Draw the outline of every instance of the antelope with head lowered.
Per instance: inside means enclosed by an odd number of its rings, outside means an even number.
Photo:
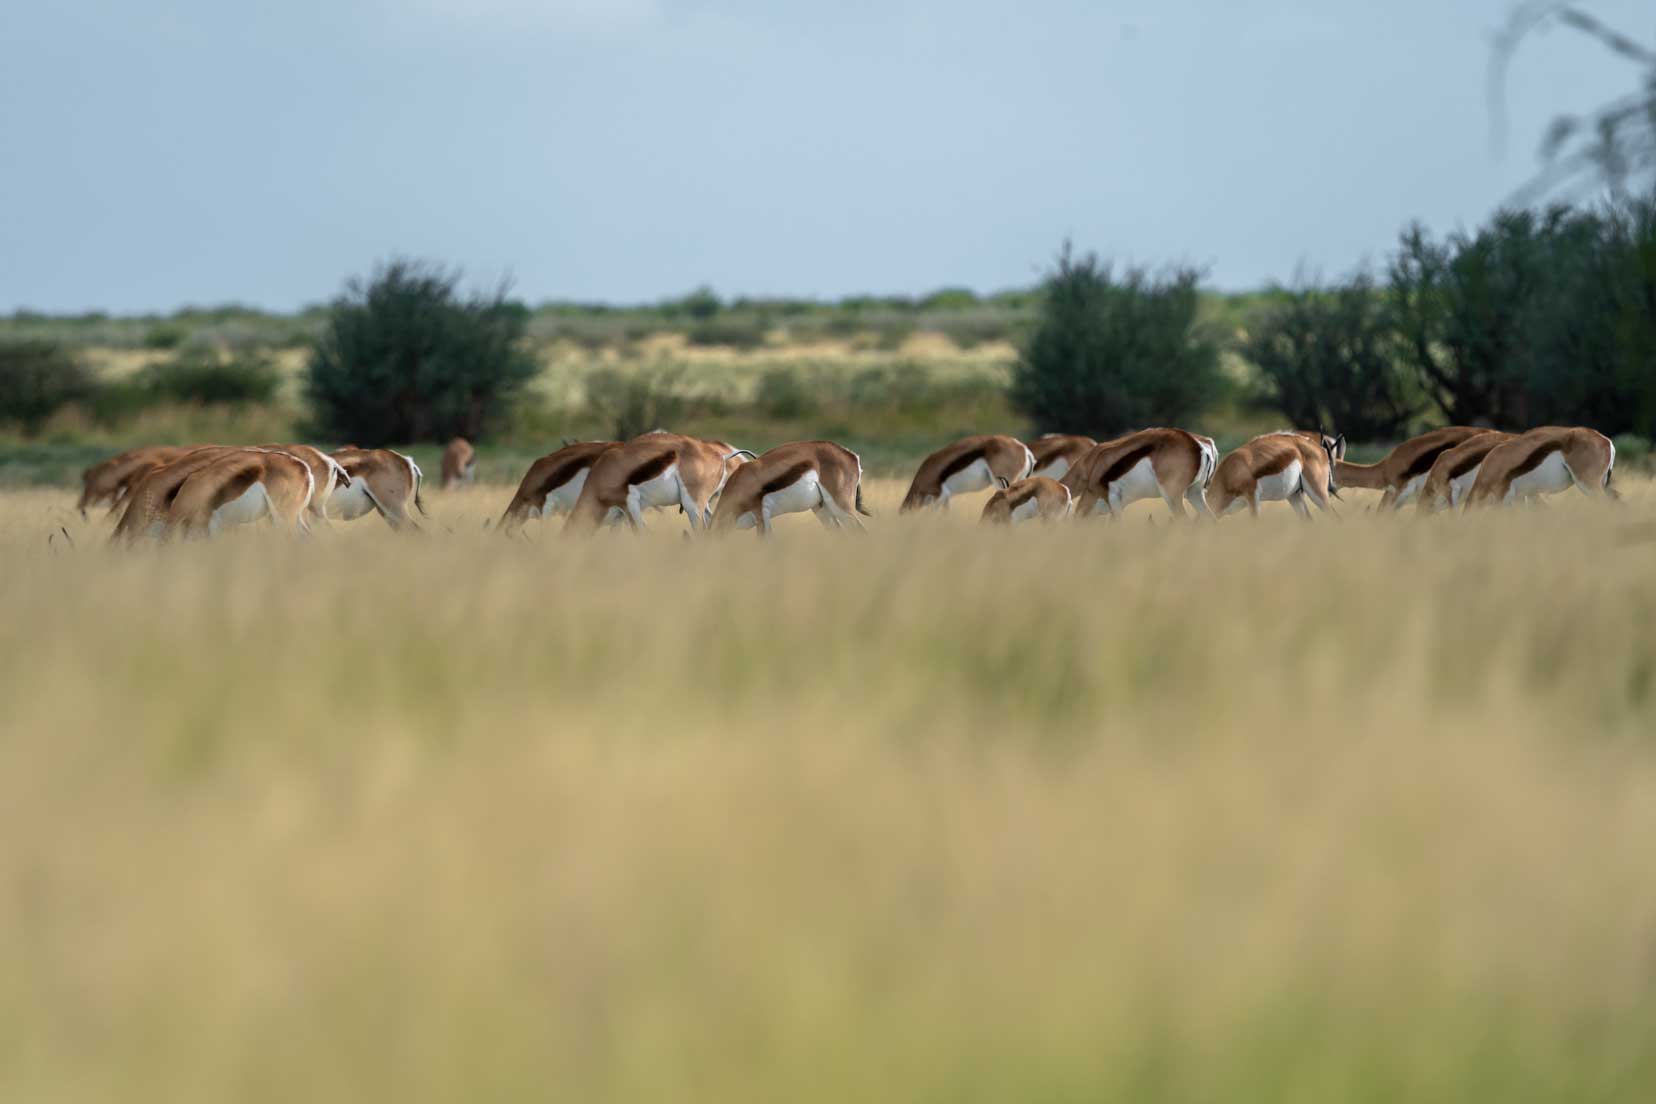
[[[774,517],[810,510],[827,529],[863,528],[858,514],[868,515],[862,501],[860,460],[855,453],[829,441],[808,441],[780,445],[735,468],[724,486],[711,520],[713,530],[756,528],[761,535],[770,534]]]
[[[1340,442],[1322,432],[1281,431],[1256,437],[1225,456],[1219,462],[1205,495],[1206,505],[1215,518],[1245,507],[1257,518],[1262,501],[1287,501],[1307,522],[1312,518],[1304,500],[1308,498],[1322,510],[1330,510],[1333,491],[1332,473]]]
[[[428,516],[420,496],[423,473],[412,458],[388,449],[363,449],[350,446],[335,451],[332,456],[343,468],[349,477],[346,483],[334,491],[327,501],[328,515],[343,521],[351,521],[370,512],[377,512],[394,531],[407,526],[413,531],[420,530],[408,510],[410,503],[424,516]]]
[[[83,491],[76,507],[82,517],[87,517],[89,508],[106,504],[112,513],[119,508],[134,484],[146,474],[179,458],[199,446],[145,446],[127,451],[87,468],[83,473]]]
[[[1480,433],[1438,454],[1416,496],[1416,511],[1422,515],[1434,513],[1445,508],[1452,509],[1463,504],[1486,457],[1499,445],[1512,439],[1514,435],[1506,432],[1490,430]]]
[[[175,532],[211,536],[225,527],[268,518],[275,524],[290,524],[303,533],[309,529],[304,516],[316,491],[316,478],[310,466],[297,455],[268,448],[209,447],[197,450],[143,477],[131,492],[126,509],[116,527],[111,540],[131,542],[145,536],[163,538]]]
[[[922,462],[900,506],[900,513],[936,505],[946,508],[952,496],[1006,485],[1028,477],[1036,464],[1030,449],[1017,439],[1002,435],[984,435],[961,439],[927,456]]]
[[[601,453],[591,465],[566,526],[575,531],[592,531],[614,518],[627,521],[634,529],[644,529],[643,510],[679,505],[695,531],[706,527],[712,517],[712,499],[723,487],[731,472],[753,453],[729,445],[656,430]]]
[[[1541,427],[1496,445],[1484,458],[1463,507],[1533,500],[1574,486],[1587,496],[1602,494],[1613,500],[1620,497],[1611,484],[1615,458],[1614,444],[1603,433],[1583,427]]]
[[[1094,438],[1081,435],[1045,434],[1027,443],[1035,463],[1029,475],[1061,480],[1098,442]]]
[[[1061,480],[1074,496],[1074,512],[1083,518],[1096,511],[1115,518],[1131,502],[1160,496],[1177,517],[1184,517],[1186,500],[1199,512],[1206,512],[1203,494],[1213,476],[1219,456],[1213,439],[1178,429],[1156,428],[1139,431],[1095,446]]]
[[[1032,476],[999,489],[990,498],[980,516],[980,524],[1016,526],[1030,520],[1055,521],[1069,516],[1073,503],[1071,489],[1060,481],[1045,476]]]
[[[527,520],[569,513],[573,510],[593,464],[604,452],[621,447],[621,443],[612,441],[570,443],[552,453],[538,459],[530,466],[497,526],[500,532],[510,536],[519,530]]]
[[[475,475],[476,453],[472,444],[462,437],[455,437],[448,442],[442,455],[441,470],[441,486],[445,491],[457,486],[473,482]]]
[[[1487,431],[1473,427],[1450,426],[1429,431],[1402,442],[1375,464],[1361,464],[1344,461],[1343,452],[1335,459],[1334,477],[1339,488],[1380,489],[1383,493],[1377,508],[1398,508],[1408,503],[1421,491],[1436,460],[1445,452]]]

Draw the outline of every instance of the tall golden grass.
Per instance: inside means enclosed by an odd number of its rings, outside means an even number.
[[[1621,510],[1569,497],[1548,508],[1418,521],[1361,514],[1304,526],[1282,508],[1259,521],[1177,525],[1141,506],[1123,522],[981,532],[972,502],[948,517],[896,518],[900,485],[879,483],[867,536],[840,537],[792,520],[772,539],[683,540],[681,518],[662,513],[649,534],[569,542],[548,526],[517,543],[481,530],[509,489],[434,494],[425,538],[397,538],[371,517],[301,541],[253,529],[211,542],[118,552],[70,515],[63,491],[0,497],[0,1099],[41,1101],[914,1100],[1647,1100],[1656,1089],[1656,544],[1647,543],[1656,485],[1630,484]]]

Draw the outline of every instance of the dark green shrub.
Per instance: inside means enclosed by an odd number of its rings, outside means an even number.
[[[759,347],[765,343],[771,328],[768,318],[761,316],[740,317],[728,313],[719,317],[699,322],[686,330],[686,339],[691,345],[728,347],[740,349],[751,349]]]
[[[16,423],[28,436],[36,433],[49,417],[67,404],[89,401],[97,392],[98,382],[94,373],[81,359],[59,345],[47,341],[24,340],[0,342],[0,422]]]
[[[786,368],[771,368],[761,376],[755,391],[754,405],[765,416],[781,420],[798,419],[812,412],[815,404],[812,392],[800,371]]]
[[[661,305],[662,314],[669,318],[687,317],[693,321],[706,321],[718,315],[723,307],[722,301],[712,288],[704,285],[676,300],[667,301]]]
[[[1294,291],[1274,290],[1270,306],[1264,307],[1240,344],[1240,353],[1258,369],[1265,383],[1264,403],[1285,415],[1292,426],[1331,426],[1356,441],[1400,440],[1421,404],[1409,373],[1396,360],[1393,330],[1384,299],[1369,277],[1361,274],[1347,283],[1327,288],[1308,287]]]
[[[1093,255],[1076,258],[1066,243],[1046,281],[1039,319],[1014,368],[1011,399],[1039,431],[1067,431],[1107,436],[1148,426],[1187,423],[1215,400],[1223,388],[1216,344],[1197,327],[1199,273],[1183,268],[1155,278],[1142,269],[1129,269],[1119,279]]]
[[[193,352],[147,366],[136,375],[133,382],[156,402],[170,401],[238,406],[269,402],[274,398],[280,385],[280,377],[274,361],[265,353],[251,353],[225,358],[212,353]]]
[[[609,426],[613,439],[623,441],[655,429],[670,429],[685,414],[686,402],[678,387],[681,373],[677,369],[660,368],[624,373],[609,369],[599,369],[588,374],[585,380],[586,401],[589,411]]]
[[[178,348],[190,335],[186,328],[170,323],[163,323],[150,327],[144,334],[142,344],[145,348],[162,350]]]
[[[522,340],[528,312],[499,292],[462,298],[457,274],[421,262],[395,260],[377,269],[369,281],[352,280],[331,306],[324,331],[313,347],[304,384],[319,436],[368,444],[443,440],[458,435],[475,440],[486,437],[539,369]]]

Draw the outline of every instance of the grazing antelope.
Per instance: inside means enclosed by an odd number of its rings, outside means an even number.
[[[1450,426],[1429,431],[1404,441],[1375,464],[1358,464],[1345,461],[1342,453],[1335,458],[1334,474],[1338,487],[1383,490],[1379,509],[1398,508],[1406,504],[1420,492],[1437,458],[1446,451],[1487,431],[1476,427]]]
[[[900,506],[900,513],[935,505],[946,508],[950,498],[956,495],[1009,484],[1028,477],[1035,466],[1034,456],[1029,448],[1015,438],[1002,435],[966,437],[931,454],[923,460]]]
[[[1156,428],[1139,431],[1095,446],[1061,480],[1074,496],[1074,512],[1083,517],[1097,510],[1115,518],[1130,502],[1161,496],[1175,516],[1185,517],[1184,502],[1188,501],[1198,512],[1207,512],[1203,496],[1219,460],[1214,440],[1179,429]]]
[[[868,515],[862,501],[860,460],[855,453],[829,441],[807,441],[781,445],[736,468],[725,483],[712,517],[713,530],[757,528],[761,535],[770,534],[774,517],[810,510],[826,528],[863,527],[858,514]]]
[[[617,515],[637,529],[644,529],[643,510],[678,505],[688,517],[692,529],[702,529],[712,520],[712,499],[721,490],[730,474],[750,453],[721,442],[713,442],[655,430],[601,453],[590,467],[566,526],[578,530],[594,530]]]
[[[469,484],[474,480],[476,457],[475,450],[469,442],[461,437],[455,437],[447,444],[442,455],[441,474],[441,488],[446,490],[463,483]]]
[[[76,507],[82,517],[87,517],[89,508],[107,503],[111,513],[118,509],[134,484],[148,472],[173,461],[191,451],[196,446],[144,446],[127,451],[89,467],[83,474],[83,491]]]
[[[125,507],[112,534],[112,542],[135,541],[142,537],[164,537],[173,527],[173,507],[185,484],[190,478],[226,457],[243,454],[266,453],[271,450],[218,446],[204,446],[192,450],[168,464],[151,469],[134,482],[125,500]],[[310,493],[306,492],[306,501],[300,509],[309,504]],[[251,501],[244,506],[250,508],[255,504]]]
[[[1514,438],[1513,434],[1488,429],[1439,454],[1416,495],[1417,512],[1429,515],[1445,508],[1453,509],[1463,504],[1487,455],[1499,445]]]
[[[274,525],[291,526],[302,534],[309,531],[305,516],[318,486],[311,465],[291,452],[256,448],[226,451],[188,475],[178,487],[167,512],[164,532],[178,531],[185,535],[216,535],[224,528],[268,518]]]
[[[309,501],[307,509],[311,517],[327,524],[328,518],[326,511],[330,497],[336,489],[343,488],[349,484],[351,477],[344,467],[331,456],[314,446],[301,444],[270,444],[256,446],[258,450],[287,453],[300,460],[310,469],[314,480],[314,489]]]
[[[1463,507],[1528,500],[1575,486],[1587,495],[1602,493],[1613,499],[1620,497],[1610,485],[1616,451],[1608,436],[1586,427],[1541,427],[1497,445],[1485,457]]]
[[[1080,435],[1046,434],[1027,444],[1035,461],[1030,476],[1041,476],[1059,480],[1098,443],[1092,438]]]
[[[1309,434],[1302,431],[1281,431],[1254,438],[1220,460],[1205,495],[1207,508],[1216,518],[1244,506],[1257,518],[1260,502],[1285,500],[1308,522],[1311,516],[1303,500],[1308,496],[1321,510],[1330,510],[1329,498],[1333,491],[1332,472],[1339,441],[1323,433]]]
[[[574,442],[536,460],[529,468],[498,524],[499,531],[509,535],[517,531],[527,520],[571,512],[583,488],[591,466],[603,452],[620,447],[620,441]]]
[[[327,503],[328,514],[344,521],[351,521],[372,511],[379,513],[394,531],[406,524],[416,531],[420,528],[408,511],[410,501],[423,516],[428,516],[420,496],[423,473],[411,457],[386,449],[364,450],[353,446],[335,451],[332,455],[350,476],[346,485],[334,491]]]
[[[1041,476],[1032,476],[997,490],[986,504],[980,518],[980,524],[997,524],[1013,526],[1031,520],[1053,521],[1069,516],[1073,503],[1072,493],[1069,486],[1053,478]]]

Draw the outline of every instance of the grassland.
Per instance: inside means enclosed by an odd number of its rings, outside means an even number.
[[[1573,498],[1544,509],[1425,521],[1361,514],[1305,527],[1280,508],[1258,523],[1174,526],[1146,506],[1122,523],[980,533],[969,515],[898,520],[896,483],[874,484],[869,534],[841,539],[792,518],[774,539],[685,540],[668,514],[647,535],[510,542],[482,531],[506,487],[432,495],[427,537],[400,540],[370,518],[302,542],[251,530],[211,543],[113,553],[55,489],[0,494],[0,810],[0,1099],[68,1101],[660,1100],[1635,1101],[1656,1093],[1656,877],[1656,574],[1650,570],[1656,483],[1629,481],[1620,511]]]

